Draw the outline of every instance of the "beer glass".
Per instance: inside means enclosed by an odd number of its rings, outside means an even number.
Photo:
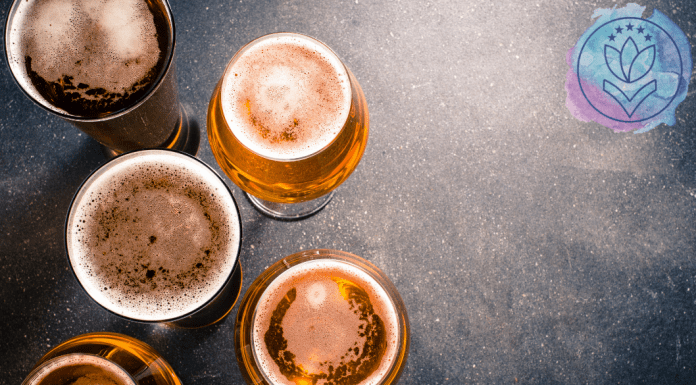
[[[393,384],[397,382],[406,362],[410,340],[410,328],[405,306],[397,290],[382,271],[364,259],[342,251],[320,249],[300,252],[281,259],[266,270],[252,283],[241,302],[235,326],[235,352],[242,374],[248,384],[314,384],[318,382],[330,384]]]
[[[230,312],[240,293],[242,276],[239,254],[241,246],[241,224],[238,209],[232,193],[217,173],[193,156],[172,150],[151,149],[131,152],[112,159],[88,177],[73,198],[66,221],[65,240],[69,263],[78,281],[89,296],[108,311],[133,321],[148,322],[163,322],[175,326],[190,328],[206,326],[222,319]]]
[[[23,381],[23,385],[38,385],[91,384],[141,385],[181,385],[180,381],[170,366],[159,353],[147,344],[131,337],[115,333],[99,332],[86,334],[71,338],[52,349],[41,358],[27,378]]]
[[[53,0],[15,0],[10,10],[5,29],[5,44],[7,59],[14,79],[26,95],[39,106],[71,123],[103,145],[104,153],[109,157],[131,150],[156,147],[176,149],[195,154],[199,146],[200,130],[185,108],[179,103],[175,69],[175,29],[170,8],[167,0],[113,0],[95,5],[88,2]]]
[[[361,159],[367,143],[369,127],[369,116],[365,97],[356,78],[331,49],[321,42],[310,37],[293,33],[276,33],[261,37],[244,46],[233,56],[213,93],[207,115],[207,130],[212,152],[223,171],[240,187],[258,210],[273,218],[289,220],[303,218],[317,212],[330,201],[334,189],[349,177]]]

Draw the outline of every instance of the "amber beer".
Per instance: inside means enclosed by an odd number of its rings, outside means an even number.
[[[73,338],[55,347],[43,356],[23,383],[23,385],[79,385],[90,384],[113,385],[181,385],[180,381],[170,366],[158,352],[143,342],[122,334],[101,332],[85,334]]]
[[[141,148],[161,147],[192,150],[193,140],[197,149],[196,129],[189,130],[188,118],[178,102],[174,64],[174,26],[170,9],[166,0],[109,0],[101,2],[92,2],[77,0],[15,0],[8,18],[5,33],[7,59],[14,78],[26,94],[40,106],[70,122],[107,147],[118,153]]]
[[[212,96],[208,111],[208,135],[213,153],[224,172],[247,193],[266,201],[282,203],[305,202],[325,195],[342,183],[352,172],[359,162],[367,143],[369,124],[367,104],[361,88],[356,79],[331,49],[319,41],[303,35],[288,33],[278,33],[264,36],[249,43],[237,52],[228,65]]]
[[[66,223],[66,244],[70,265],[76,277],[89,296],[106,309],[128,319],[144,322],[166,322],[183,327],[200,327],[219,321],[231,310],[241,290],[241,269],[238,258],[241,242],[241,224],[235,200],[224,182],[212,169],[194,157],[180,152],[153,149],[132,152],[120,156],[107,163],[88,177],[73,199]]]
[[[410,339],[410,331],[406,309],[395,287],[379,269],[365,260],[352,254],[333,250],[311,250],[294,254],[279,261],[262,273],[251,285],[241,303],[235,329],[235,342],[236,354],[242,373],[249,384],[285,384],[290,385],[313,384],[334,384],[371,385],[396,383],[405,365]]]

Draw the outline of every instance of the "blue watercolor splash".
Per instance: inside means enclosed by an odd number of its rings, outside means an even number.
[[[686,97],[693,65],[688,39],[678,26],[656,9],[648,19],[641,19],[645,7],[630,3],[625,7],[617,9],[597,9],[591,18],[599,18],[581,37],[575,46],[569,50],[566,59],[569,66],[565,86],[567,93],[566,106],[577,119],[587,122],[593,121],[620,132],[634,131],[638,133],[646,132],[660,124],[675,125],[675,109]]]

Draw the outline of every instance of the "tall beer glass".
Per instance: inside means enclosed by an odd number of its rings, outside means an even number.
[[[170,8],[167,0],[109,0],[99,3],[76,0],[15,0],[10,10],[5,29],[5,43],[7,60],[14,78],[23,91],[40,106],[73,124],[106,147],[105,153],[112,155],[137,149],[159,147],[176,149],[195,154],[199,145],[200,131],[178,100],[175,67],[175,30]]]
[[[170,366],[158,352],[143,342],[125,335],[114,333],[101,332],[80,335],[62,343],[51,350],[43,356],[23,383],[25,385],[105,384],[126,385],[181,385],[180,381]]]
[[[251,284],[240,305],[235,328],[235,352],[242,373],[248,384],[346,384],[357,385],[396,384],[405,365],[410,341],[410,328],[406,310],[399,293],[383,272],[367,261],[349,253],[332,250],[311,250],[297,253],[282,259],[267,269]]]
[[[264,36],[253,41],[239,50],[230,61],[212,96],[207,115],[208,136],[213,153],[219,165],[235,184],[244,190],[255,207],[265,214],[280,219],[298,219],[312,214],[324,207],[331,198],[331,192],[347,178],[359,163],[367,143],[369,124],[368,108],[362,90],[355,77],[330,48],[313,38],[293,33],[278,33]]]
[[[163,322],[182,327],[202,327],[219,321],[230,312],[240,293],[242,274],[239,256],[241,245],[241,224],[236,203],[226,184],[213,170],[193,156],[171,150],[149,149],[120,155],[104,165],[87,178],[73,199],[66,222],[66,247],[70,265],[77,279],[88,295],[100,305],[113,313],[131,320],[143,322]]]

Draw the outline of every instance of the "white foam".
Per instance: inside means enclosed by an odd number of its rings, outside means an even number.
[[[270,356],[263,337],[270,326],[270,319],[279,302],[291,288],[296,287],[297,297],[286,313],[283,323],[284,330],[301,328],[311,324],[311,331],[296,336],[284,335],[288,342],[288,350],[295,354],[298,361],[302,361],[303,368],[314,373],[322,370],[314,362],[319,354],[325,354],[320,361],[333,353],[344,354],[353,342],[359,340],[359,329],[347,330],[336,324],[311,322],[312,317],[321,318],[321,313],[317,314],[305,310],[300,314],[294,314],[303,302],[310,308],[319,310],[321,303],[326,303],[333,307],[337,304],[348,304],[341,298],[330,298],[330,296],[341,296],[334,281],[327,287],[323,282],[302,282],[307,275],[324,275],[329,274],[333,277],[344,278],[360,285],[367,293],[376,313],[384,322],[387,338],[387,348],[379,367],[369,378],[359,385],[375,385],[388,373],[398,352],[400,336],[398,318],[394,306],[385,290],[368,274],[351,264],[334,260],[311,260],[294,266],[280,274],[266,289],[260,297],[254,314],[252,338],[256,360],[271,383],[295,385],[280,373],[277,365]],[[342,316],[341,323],[358,323],[351,311]],[[336,315],[347,309],[330,309]],[[292,325],[286,325],[287,319],[296,318]],[[307,361],[308,356],[314,358]]]
[[[122,156],[96,172],[84,185],[76,197],[69,216],[66,235],[70,261],[80,282],[92,298],[107,309],[123,316],[144,321],[160,321],[178,318],[195,310],[210,300],[222,288],[237,262],[240,240],[240,222],[235,203],[224,182],[206,166],[184,155],[168,151],[150,150]],[[148,188],[154,184],[163,185],[164,189]],[[134,183],[128,179],[141,179]]]
[[[149,53],[148,43],[153,43],[154,41],[143,40],[143,37],[154,38],[156,34],[151,16],[149,21],[141,16],[145,14],[144,3],[139,0],[112,0],[106,2],[99,15],[95,19],[100,28],[108,37],[108,41],[109,51],[112,52],[116,59],[123,62],[127,62],[140,57],[146,57]]]
[[[340,60],[332,51],[322,44],[305,36],[293,34],[276,34],[260,38],[240,50],[225,72],[221,93],[221,102],[226,121],[233,133],[242,144],[259,155],[270,159],[283,160],[302,159],[323,149],[338,135],[348,117],[351,104],[351,87],[347,72]],[[288,135],[294,136],[292,140],[287,140]]]

